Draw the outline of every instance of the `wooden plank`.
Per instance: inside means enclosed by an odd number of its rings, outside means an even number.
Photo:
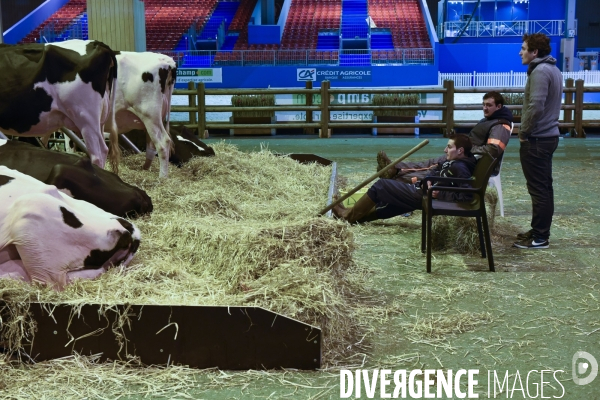
[[[76,352],[84,355],[101,354],[101,361],[121,359],[136,355],[144,364],[165,365],[176,364],[199,368],[214,368],[238,370],[291,368],[313,370],[320,367],[322,338],[320,329],[258,307],[196,306],[164,305],[133,305],[121,304],[108,307],[96,304],[84,305],[79,309],[70,305],[43,305],[39,303],[31,303],[30,312],[38,327],[34,340],[25,348],[33,360],[40,361],[68,356]],[[127,321],[121,321],[118,317],[127,315]]]

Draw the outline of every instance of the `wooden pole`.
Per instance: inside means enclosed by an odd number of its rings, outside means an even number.
[[[329,121],[330,117],[329,106],[330,101],[329,96],[329,81],[321,81],[321,129],[320,138],[326,138],[330,137],[329,132]]]
[[[196,107],[196,94],[189,94],[188,96],[189,106],[192,107]],[[197,110],[193,110],[195,111],[189,111],[189,116],[190,124],[195,124],[197,123],[196,114]],[[191,82],[188,82],[188,89],[190,90],[194,90],[195,86],[194,82],[189,81]]]
[[[313,97],[312,93],[308,93],[307,95],[306,93],[305,104],[307,106],[312,106],[313,104]],[[313,112],[311,111],[306,111],[306,122],[308,123],[312,123],[313,121]],[[312,81],[306,81],[305,86],[306,89],[313,89],[313,86]],[[314,129],[312,128],[305,128],[303,133],[310,134],[314,134]]]
[[[452,132],[454,127],[454,81],[450,80],[444,80],[444,88],[446,89],[444,101],[446,105],[445,117],[446,129],[444,135],[445,137],[449,136]]]
[[[573,110],[564,110],[564,123],[573,123]],[[569,106],[573,104],[573,100],[574,92],[565,92],[565,100],[564,104]],[[565,82],[565,88],[574,88],[574,79],[568,78]],[[567,128],[567,132],[569,132],[573,136],[574,128]]]
[[[323,215],[333,208],[335,206],[339,204],[366,185],[375,179],[383,175],[387,171],[391,168],[405,159],[429,143],[429,140],[425,140],[414,147],[398,159],[391,163],[387,166],[375,174],[368,178],[357,186],[351,190],[345,195],[335,201],[320,211],[318,215]]]
[[[198,113],[198,137],[204,139],[208,138],[208,132],[205,127],[206,127],[205,99],[205,86],[204,82],[199,82],[197,86],[197,91]]]
[[[575,82],[576,91],[575,94],[575,112],[574,121],[575,125],[576,137],[583,138],[585,137],[585,133],[583,129],[583,122],[582,124],[583,116],[583,97],[584,81],[580,79]]]

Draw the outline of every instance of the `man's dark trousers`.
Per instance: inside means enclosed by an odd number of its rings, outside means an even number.
[[[532,218],[531,225],[534,238],[540,240],[548,240],[550,236],[550,229],[554,212],[554,199],[552,173],[552,157],[558,145],[559,137],[539,138],[534,138],[530,137],[527,142],[522,142],[520,149],[520,159],[524,175],[526,179],[528,191],[532,200]]]

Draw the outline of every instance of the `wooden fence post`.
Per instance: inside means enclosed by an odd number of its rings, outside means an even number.
[[[321,129],[319,137],[322,138],[326,138],[331,137],[331,133],[328,127],[329,125],[330,114],[329,109],[330,101],[329,94],[330,82],[326,80],[321,82]]]
[[[582,138],[586,137],[585,133],[583,129],[583,98],[584,80],[579,79],[575,83],[576,92],[575,93],[575,116],[574,114],[575,122],[574,120],[575,125],[576,137]]]
[[[189,106],[191,107],[195,107],[196,105],[196,95],[194,94],[189,94],[188,96]],[[196,124],[197,122],[196,115],[196,111],[189,111],[189,118],[190,124]],[[195,86],[194,82],[190,81],[189,83],[188,81],[188,89],[190,90],[194,90]]]
[[[573,110],[564,110],[564,123],[573,123]],[[573,105],[573,100],[574,92],[565,92],[565,103],[564,101],[565,106]],[[574,81],[571,77],[565,80],[565,88],[574,88]],[[569,132],[573,137],[574,128],[567,128],[567,132]]]
[[[444,136],[446,137],[452,133],[454,125],[454,81],[450,80],[444,80],[444,88],[447,90],[444,94],[444,103],[446,106],[444,117],[444,121],[446,125]]]
[[[204,82],[199,82],[197,86],[198,111],[198,136],[203,139],[208,138],[209,134],[205,127],[206,127],[206,123],[205,100],[205,86]]]
[[[308,93],[310,94],[306,94],[305,103],[306,106],[312,106],[313,104],[313,97],[312,93]],[[313,121],[313,112],[311,111],[307,111],[306,114],[306,122],[308,123],[312,123]],[[308,89],[313,89],[313,86],[312,81],[306,81],[305,88]],[[305,128],[304,131],[305,134],[314,134],[314,129],[312,128]]]

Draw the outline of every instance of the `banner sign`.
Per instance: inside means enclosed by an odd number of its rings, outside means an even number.
[[[222,83],[222,68],[209,68],[189,69],[181,68],[177,70],[177,83],[183,83],[192,82],[196,83],[200,82],[211,83]]]
[[[365,105],[371,105],[374,94],[362,93],[338,93],[330,95],[330,105],[346,105],[350,104]],[[373,111],[331,111],[331,121],[349,120],[362,121],[371,120]],[[306,96],[303,94],[283,94],[281,95],[276,95],[276,105],[306,105]],[[305,112],[277,112],[277,121],[300,121],[305,119]],[[420,120],[442,120],[442,110],[419,110],[418,113]],[[420,104],[442,104],[442,94],[436,94],[427,93],[421,95]],[[312,105],[321,105],[321,94],[314,94]],[[320,116],[320,112],[313,112],[315,122]]]
[[[349,68],[297,68],[297,81],[319,81],[330,80],[328,81],[340,80],[349,81],[347,80],[369,82],[371,81],[371,68]]]

